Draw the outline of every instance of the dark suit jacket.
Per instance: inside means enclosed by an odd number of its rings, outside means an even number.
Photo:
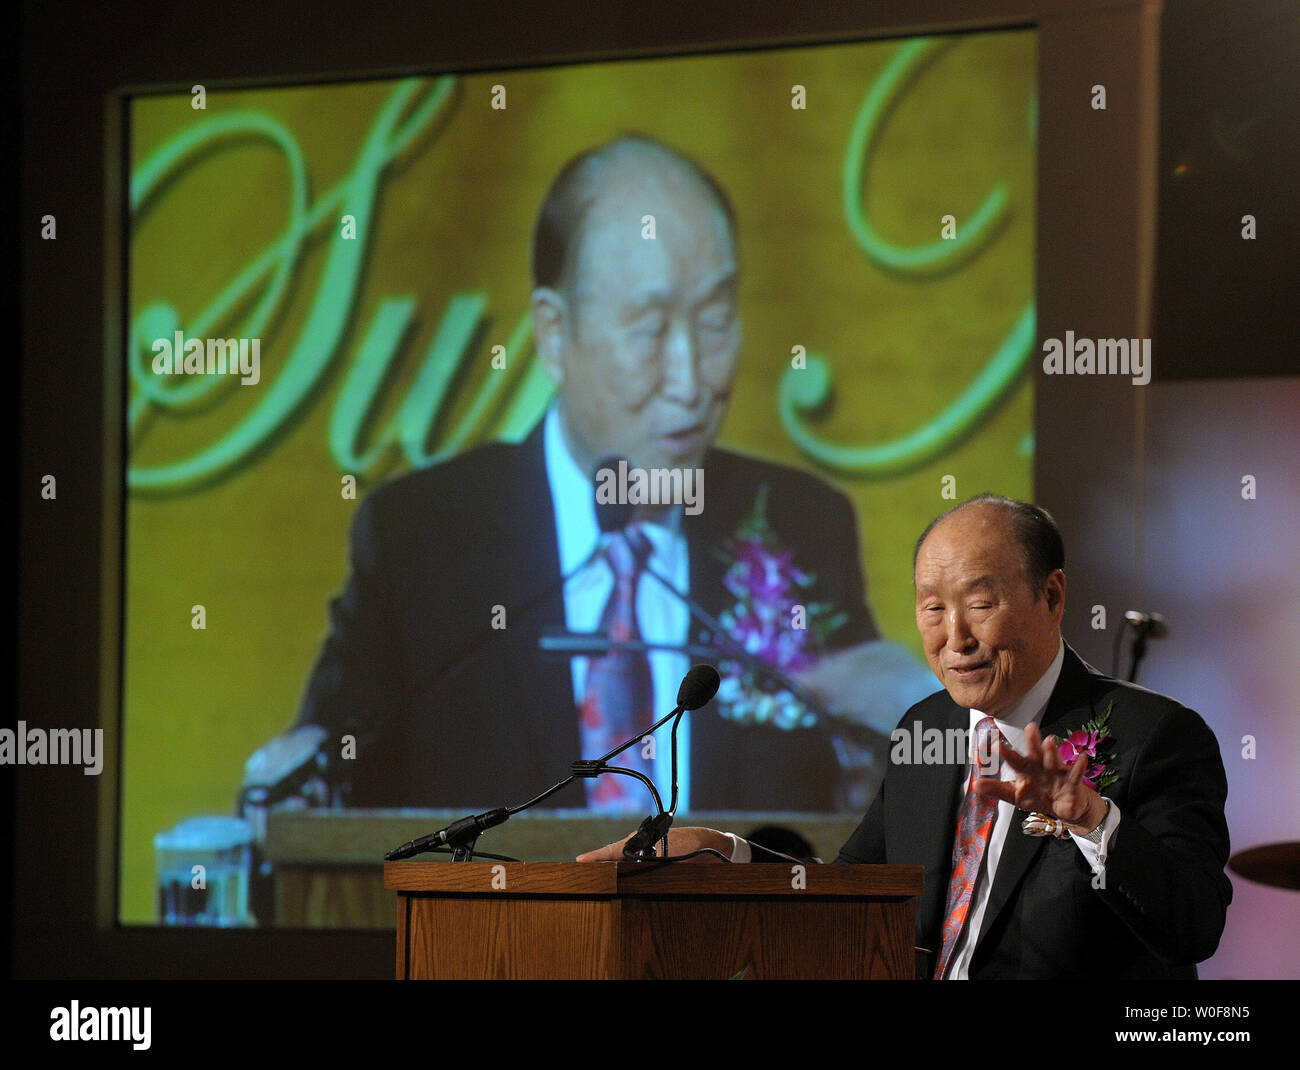
[[[1092,872],[1074,841],[1025,836],[1019,829],[1025,813],[1017,810],[1007,836],[970,968],[971,978],[1194,978],[1194,965],[1216,951],[1232,890],[1224,871],[1230,851],[1225,817],[1226,777],[1215,736],[1199,715],[1165,696],[1103,676],[1067,648],[1062,672],[1039,724],[1043,733],[1064,736],[1114,703],[1109,724],[1120,778],[1102,792],[1118,805],[1122,816],[1105,864],[1104,886],[1094,889]],[[836,860],[840,862],[923,864],[926,882],[916,917],[916,944],[934,953],[939,949],[963,770],[943,765],[890,765],[878,797]],[[899,724],[910,728],[915,720],[941,729],[968,728],[969,710],[957,707],[945,690],[915,705]],[[919,976],[932,976],[935,954],[918,959]]]
[[[563,777],[581,752],[569,660],[537,653],[541,633],[565,624],[559,559],[540,423],[524,443],[487,445],[380,486],[359,505],[352,529],[350,577],[331,605],[331,627],[306,689],[298,723],[324,725],[336,740],[346,732],[357,737],[357,758],[339,762],[336,774],[350,781],[352,806],[432,806],[474,809],[524,801]],[[715,448],[706,456],[703,510],[682,518],[690,553],[690,594],[712,615],[730,603],[722,582],[725,565],[714,552],[751,512],[760,485],[768,485],[767,516],[775,532],[818,579],[805,600],[824,600],[849,613],[849,621],[834,635],[834,645],[851,645],[877,636],[864,599],[855,516],[846,498],[806,474]],[[692,807],[698,809],[831,809],[837,768],[824,728],[794,731],[741,727],[717,717],[711,704],[691,717]],[[584,807],[585,795],[579,783],[550,798],[549,807]],[[493,607],[504,606],[506,628],[492,628]],[[692,638],[708,644],[709,632],[693,625]]]

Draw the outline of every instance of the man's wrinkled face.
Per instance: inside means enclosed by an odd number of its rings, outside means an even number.
[[[1032,588],[1025,575],[1020,549],[1005,513],[996,507],[975,505],[955,513],[935,527],[921,547],[915,568],[916,620],[930,666],[958,706],[977,709],[991,715],[1001,715],[1028,692],[1050,665],[1058,650],[1064,598],[1064,573],[1057,569],[1039,589]]]
[[[651,163],[639,170],[625,169],[610,179],[585,220],[569,288],[553,300],[554,341],[542,358],[559,385],[560,405],[570,448],[584,470],[610,454],[626,457],[631,465],[646,468],[697,467],[715,437],[723,419],[737,364],[741,335],[736,306],[737,265],[733,240],[721,207],[697,181]],[[649,238],[645,216],[654,216],[654,236]],[[536,321],[539,297],[533,295]]]

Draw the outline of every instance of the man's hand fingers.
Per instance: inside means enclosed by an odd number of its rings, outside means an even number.
[[[576,862],[623,861],[623,847],[634,833],[630,833],[622,839],[598,849],[577,856]]]
[[[1038,725],[1032,721],[1025,729],[1025,757],[1031,761],[1042,764],[1043,756],[1042,738]]]
[[[1033,763],[1028,755],[1022,755],[1009,745],[1003,746],[1000,740],[994,740],[994,754],[997,759],[1008,764],[1015,772],[1021,772],[1031,767]]]
[[[1068,768],[1060,755],[1060,740],[1054,736],[1049,736],[1042,746],[1044,769],[1053,774],[1061,774],[1066,772]]]

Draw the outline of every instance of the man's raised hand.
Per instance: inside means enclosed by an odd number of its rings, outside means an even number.
[[[985,796],[1009,802],[1021,810],[1045,813],[1066,823],[1091,830],[1105,817],[1105,804],[1084,778],[1088,764],[1087,754],[1081,754],[1069,768],[1059,756],[1058,741],[1054,736],[1043,742],[1037,725],[1031,722],[1025,729],[1025,752],[1023,756],[1012,748],[995,744],[998,756],[1016,773],[1015,780],[1005,781],[994,778],[976,778],[975,791]]]

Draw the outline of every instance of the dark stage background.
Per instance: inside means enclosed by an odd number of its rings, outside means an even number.
[[[9,810],[6,893],[14,975],[25,977],[391,977],[391,933],[204,932],[117,928],[115,921],[118,843],[123,444],[116,425],[124,401],[107,356],[120,344],[126,237],[110,206],[121,203],[126,175],[118,95],[135,87],[291,83],[776,44],[850,40],[942,30],[1036,26],[1039,56],[1037,258],[1038,337],[1154,337],[1156,382],[1141,388],[1120,377],[1036,376],[1034,496],[1062,522],[1069,556],[1066,637],[1090,662],[1109,669],[1113,630],[1126,608],[1166,613],[1172,634],[1154,646],[1141,681],[1198,708],[1218,734],[1229,778],[1229,821],[1235,849],[1298,836],[1293,806],[1300,762],[1290,667],[1300,643],[1294,533],[1300,496],[1295,302],[1279,313],[1270,280],[1294,263],[1294,246],[1279,250],[1271,223],[1295,226],[1286,183],[1252,182],[1241,192],[1230,164],[1222,182],[1201,178],[1195,214],[1172,212],[1165,169],[1189,162],[1167,155],[1159,133],[1184,128],[1195,106],[1177,87],[1187,69],[1162,70],[1159,53],[1186,54],[1188,40],[1211,52],[1231,106],[1223,118],[1250,153],[1251,98],[1232,87],[1284,76],[1226,44],[1220,26],[1241,8],[1267,8],[1283,21],[1250,20],[1258,31],[1289,42],[1295,71],[1294,5],[1183,5],[1146,3],[1081,0],[938,0],[839,7],[669,3],[646,10],[564,3],[523,7],[368,4],[227,4],[209,11],[148,1],[127,6],[29,5],[23,7],[21,89],[22,130],[19,630],[16,716],[34,724],[104,728],[107,753],[102,777],[66,768],[0,769]],[[1292,894],[1235,881],[1236,895],[1220,952],[1200,969],[1203,977],[1294,977],[1300,956],[1300,918]],[[1246,274],[1233,300],[1210,309],[1219,358],[1208,366],[1194,333],[1163,349],[1157,307],[1193,246]],[[1282,148],[1251,159],[1264,176],[1295,155],[1294,123],[1270,131]],[[1261,220],[1254,264],[1243,268],[1239,217],[1249,211]],[[58,216],[58,241],[40,240],[40,217]],[[58,474],[58,500],[40,499],[41,477]],[[1224,228],[1219,244],[1204,238],[1205,212]],[[1095,85],[1106,86],[1107,109],[1089,106]],[[1093,628],[1095,605],[1106,608],[1107,628]],[[1243,476],[1254,476],[1255,497],[1243,497]],[[934,513],[946,506],[935,481]],[[1238,367],[1267,376],[1241,380]]]

